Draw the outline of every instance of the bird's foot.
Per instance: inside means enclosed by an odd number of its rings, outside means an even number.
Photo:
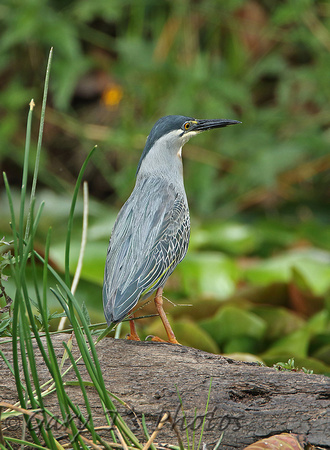
[[[134,316],[132,313],[132,318],[129,322],[130,328],[130,335],[129,333],[126,337],[126,339],[136,341],[140,341],[140,339],[137,333],[134,320]]]
[[[150,340],[154,342],[170,343],[174,344],[181,345],[175,338],[170,338],[167,341],[157,336],[151,335],[150,335],[146,337],[146,340],[150,338],[151,338]]]
[[[140,341],[140,339],[138,335],[136,334],[138,333],[131,333],[127,335],[126,338],[127,340]]]

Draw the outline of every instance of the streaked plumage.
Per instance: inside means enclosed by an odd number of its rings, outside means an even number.
[[[182,146],[194,135],[205,130],[234,124],[240,122],[224,120],[198,120],[183,116],[166,116],[156,122],[148,138],[138,166],[136,182],[133,192],[118,214],[112,233],[107,254],[103,291],[103,300],[105,316],[108,324],[122,321],[139,300],[162,288],[175,267],[185,256],[188,248],[190,229],[189,209],[183,182],[182,159]],[[170,328],[169,324],[165,324],[166,318],[162,317],[165,329]],[[160,314],[163,307],[156,304]],[[174,337],[171,342],[177,342]]]
[[[186,196],[179,192],[173,184],[168,184],[165,180],[154,178],[144,178],[135,188],[118,215],[111,237],[107,258],[103,299],[109,299],[104,309],[106,318],[108,323],[121,321],[135,305],[143,293],[148,290],[148,296],[159,287],[164,285],[166,280],[173,271],[175,267],[184,257],[188,249],[190,226],[188,206]]]

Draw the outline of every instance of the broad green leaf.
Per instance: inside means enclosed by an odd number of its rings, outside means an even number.
[[[223,346],[223,352],[227,354],[232,353],[238,353],[236,352],[243,353],[256,354],[260,352],[260,339],[248,336],[243,336],[235,337],[226,342]]]
[[[197,233],[196,234],[196,238],[192,232],[192,245],[195,247],[200,246],[209,248],[215,250],[219,250],[238,255],[245,254],[251,251],[255,248],[257,240],[257,235],[256,230],[245,224],[230,222],[232,223],[218,223],[209,225],[204,228]]]
[[[246,279],[250,282],[259,285],[263,285],[275,282],[289,282],[292,278],[292,269],[297,266],[307,264],[310,262],[315,262],[325,266],[330,264],[330,253],[328,252],[313,248],[310,249],[298,250],[287,252],[270,259],[260,261],[253,266],[246,269],[245,274]],[[322,289],[324,289],[325,282],[323,281]]]
[[[305,322],[303,319],[296,314],[285,308],[279,307],[266,306],[256,306],[250,310],[263,319],[267,324],[267,330],[266,337],[268,341],[273,341],[277,339],[287,335],[299,329],[304,326]]]
[[[178,307],[171,309],[171,315],[176,319],[183,318],[189,318],[195,321],[198,321],[212,317],[215,315],[219,308],[219,300],[215,299],[210,299],[194,297],[190,297],[189,299],[181,299],[176,303]],[[166,286],[165,296],[168,292],[168,285]],[[170,299],[174,301],[171,291]]]
[[[256,315],[248,311],[243,310],[237,307],[228,305],[221,308],[214,318],[200,322],[200,326],[220,345],[233,339],[244,336],[259,339],[261,339],[265,334],[267,326],[265,321]]]
[[[296,262],[292,269],[292,275],[293,281],[297,284],[299,288],[310,291],[316,296],[320,296],[326,294],[330,289],[330,268],[329,261],[323,261],[308,259],[303,259]]]
[[[288,289],[287,284],[283,283],[272,283],[267,285],[248,285],[243,287],[235,292],[235,293],[231,298],[231,300],[239,300],[243,299],[247,302],[254,304],[262,304],[278,306],[282,306],[287,304],[288,298]]]
[[[310,333],[305,327],[294,332],[289,335],[282,338],[275,342],[266,352],[261,355],[264,360],[267,357],[277,355],[288,355],[288,358],[295,357],[307,357],[308,353],[308,349],[310,340]]]
[[[215,341],[211,338],[209,334],[203,330],[200,326],[191,320],[186,319],[174,322],[172,327],[177,339],[182,345],[186,345],[191,347],[200,349],[208,352],[215,353],[219,353],[219,348]]]
[[[204,252],[196,253],[190,251],[184,261],[180,264],[176,270],[181,277],[183,290],[186,295],[193,297],[215,298],[221,300],[229,297],[235,291],[235,287],[238,275],[238,270],[234,261],[228,257],[218,252]]]
[[[321,347],[314,353],[313,352],[313,357],[321,361],[330,366],[330,341],[329,344],[325,345]],[[329,342],[330,340],[330,335],[329,337]]]
[[[315,314],[308,320],[307,325],[307,329],[312,333],[316,335],[328,332],[330,336],[330,315],[328,311],[324,309],[324,310],[321,311]]]

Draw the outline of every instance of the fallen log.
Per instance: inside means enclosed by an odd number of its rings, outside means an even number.
[[[144,413],[150,435],[166,412],[172,420],[163,426],[156,439],[157,443],[169,443],[177,446],[177,432],[187,444],[187,430],[191,445],[194,430],[197,445],[204,421],[202,442],[212,449],[222,436],[221,449],[240,449],[260,439],[281,433],[295,433],[304,437],[308,443],[325,448],[330,448],[330,378],[298,372],[280,371],[253,363],[239,362],[221,356],[182,346],[151,342],[137,342],[104,338],[96,347],[107,389],[125,402],[128,406],[118,405],[118,410],[134,433],[141,438],[140,422]],[[0,355],[0,401],[14,403],[18,400],[14,378]],[[95,391],[91,386],[88,390],[88,396],[93,412],[93,420],[96,427],[106,425],[105,414]],[[41,383],[49,380],[49,373],[35,344],[38,372]],[[66,386],[71,399],[84,410],[84,402],[79,386]],[[68,334],[53,335],[53,344],[60,361],[63,354],[63,341],[67,342]],[[5,434],[17,435],[22,425],[20,417],[16,419],[16,431],[14,422],[1,424]],[[46,404],[54,414],[60,415],[56,392],[45,398]],[[0,341],[0,349],[12,364],[11,343],[4,343]],[[80,360],[79,369],[83,380],[89,380],[85,365]],[[64,377],[64,381],[76,379],[72,370]],[[73,352],[77,358],[80,351],[74,346]]]

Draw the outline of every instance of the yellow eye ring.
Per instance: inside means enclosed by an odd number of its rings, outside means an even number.
[[[184,125],[184,129],[187,131],[190,127],[191,126],[189,122],[186,122]]]

